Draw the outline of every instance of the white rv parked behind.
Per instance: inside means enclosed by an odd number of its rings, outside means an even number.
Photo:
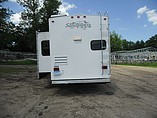
[[[99,15],[95,16],[87,15],[76,15],[72,16],[58,15],[54,15],[49,18],[49,32],[37,32],[37,48],[38,66],[39,78],[45,73],[51,73],[51,84],[58,84],[79,83],[103,83],[110,82],[110,49],[109,28],[109,24],[108,17]]]

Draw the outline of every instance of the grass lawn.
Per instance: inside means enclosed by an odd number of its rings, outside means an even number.
[[[7,61],[0,62],[1,65],[36,65],[37,63],[37,61],[31,60],[16,60],[10,61],[11,60]]]
[[[144,62],[142,63],[119,63],[116,65],[125,65],[128,66],[126,65],[133,66],[137,66],[150,67],[157,68],[157,62]]]

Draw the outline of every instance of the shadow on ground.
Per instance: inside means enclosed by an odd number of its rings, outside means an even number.
[[[49,85],[44,87],[47,89],[57,89],[57,93],[55,93],[61,96],[66,96],[81,95],[114,95],[115,91],[116,93],[116,88],[117,88],[115,84],[111,82],[112,83],[100,84],[76,84],[60,85]]]

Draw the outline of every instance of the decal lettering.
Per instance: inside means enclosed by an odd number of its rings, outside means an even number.
[[[79,28],[85,30],[88,28],[91,28],[92,27],[90,23],[85,21],[76,21],[78,22],[67,23],[65,27],[68,28],[73,29],[77,28],[78,29]]]

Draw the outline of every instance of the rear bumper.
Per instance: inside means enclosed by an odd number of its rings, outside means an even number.
[[[89,78],[91,79],[87,78],[89,79],[65,79],[55,80],[51,80],[52,82],[52,84],[70,84],[83,83],[110,83],[110,79],[108,78]]]

